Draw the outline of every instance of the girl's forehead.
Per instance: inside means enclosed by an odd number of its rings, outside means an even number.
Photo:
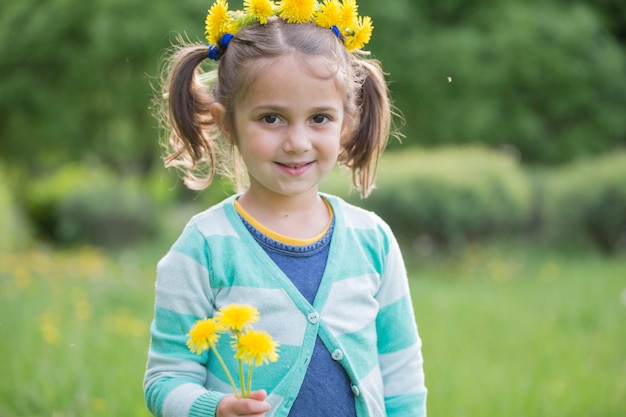
[[[283,70],[305,72],[312,76],[324,79],[329,79],[338,75],[338,64],[323,56],[311,56],[300,53],[293,53],[267,58],[262,58],[250,63],[251,71],[257,72],[257,76],[268,71],[276,71]]]
[[[341,72],[337,64],[326,58],[318,56],[310,56],[295,53],[297,54],[287,54],[275,57],[258,59],[251,62],[247,63],[247,69],[241,73],[239,98],[243,98],[251,88],[260,87],[256,84],[260,82],[267,83],[267,80],[276,77],[279,82],[283,79],[296,77],[309,82],[333,80],[339,91],[343,92],[346,83],[341,78]]]

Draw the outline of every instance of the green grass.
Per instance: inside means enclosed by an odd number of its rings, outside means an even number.
[[[626,260],[582,253],[550,253],[543,250],[510,245],[484,247],[473,245],[455,259],[427,260],[406,252],[407,259],[411,259],[410,272],[416,314],[423,341],[430,417],[576,416],[622,417],[626,410]],[[54,251],[41,248],[18,254],[0,254],[0,417],[148,416],[143,401],[142,383],[152,310],[155,265],[171,241],[154,248],[143,248],[113,255],[93,249]]]
[[[109,258],[103,253],[90,248],[73,252],[38,250],[16,255],[0,255],[0,407],[0,417],[147,416],[141,386],[149,336],[149,323],[152,313],[155,256],[149,255],[145,260],[134,254],[126,253]]]
[[[580,416],[617,417],[626,415],[626,260],[604,258],[591,254],[556,254],[537,249],[504,248],[500,249],[472,246],[456,261],[428,262],[411,268],[412,284],[416,314],[424,346],[426,379],[429,390],[429,413],[433,416],[477,417],[496,416],[518,417],[535,416]]]

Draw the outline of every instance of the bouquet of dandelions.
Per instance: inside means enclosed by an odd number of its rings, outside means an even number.
[[[272,337],[266,332],[252,329],[252,323],[259,321],[259,313],[257,309],[249,305],[232,304],[219,309],[214,318],[207,318],[196,321],[188,334],[187,345],[190,351],[199,355],[206,350],[211,349],[216,358],[223,368],[236,396],[240,398],[249,398],[252,384],[252,375],[254,367],[265,363],[278,361],[278,343],[273,341]],[[221,334],[231,332],[231,347],[234,351],[234,358],[238,360],[239,368],[239,390],[216,346]],[[244,377],[244,364],[249,364],[247,378]]]

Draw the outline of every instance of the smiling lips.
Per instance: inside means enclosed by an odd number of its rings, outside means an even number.
[[[293,176],[299,175],[305,172],[314,162],[292,163],[284,163],[276,162],[277,166],[284,172],[290,175],[295,175]]]

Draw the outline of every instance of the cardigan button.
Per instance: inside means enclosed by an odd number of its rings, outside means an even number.
[[[358,397],[359,395],[360,397],[360,390],[357,385],[352,385],[351,388],[353,394]]]
[[[331,356],[335,361],[339,361],[343,359],[343,352],[339,349],[335,349],[337,350],[334,350]]]
[[[319,315],[317,312],[313,312],[313,313],[308,314],[308,321],[313,324],[316,324],[319,320]]]

